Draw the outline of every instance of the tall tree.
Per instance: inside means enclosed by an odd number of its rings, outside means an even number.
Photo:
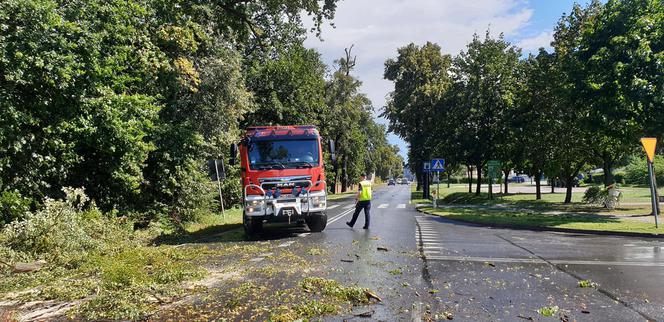
[[[566,194],[565,203],[571,202],[574,179],[582,168],[591,158],[590,152],[592,148],[590,145],[593,140],[593,133],[588,131],[588,127],[584,126],[584,121],[590,113],[590,107],[585,100],[587,93],[583,81],[584,62],[579,59],[578,50],[580,46],[584,30],[597,15],[601,8],[601,4],[595,1],[584,8],[579,5],[575,5],[571,13],[562,17],[556,27],[552,45],[555,51],[555,69],[557,73],[556,94],[558,98],[554,126],[554,130],[558,136],[552,161],[548,168],[549,177],[559,176],[566,184]]]
[[[579,87],[583,87],[583,98],[590,111],[584,125],[593,132],[592,145],[595,156],[604,168],[604,185],[613,183],[612,169],[616,161],[621,159],[638,149],[638,137],[645,135],[654,135],[661,136],[664,132],[664,127],[658,116],[662,114],[662,95],[664,83],[664,57],[662,53],[664,46],[664,3],[654,0],[632,0],[622,1],[610,0],[603,6],[595,1],[585,10],[591,12],[593,17],[586,20],[581,29],[581,39],[578,51],[578,56],[583,68],[582,82]]]
[[[334,15],[337,0],[280,0],[197,2],[178,0],[89,0],[31,0],[23,1],[10,0],[0,2],[0,109],[0,145],[12,152],[0,155],[0,189],[18,191],[37,200],[45,196],[57,196],[62,186],[84,186],[103,209],[153,210],[185,217],[198,207],[205,208],[211,187],[201,167],[207,158],[222,156],[228,143],[237,138],[239,122],[251,106],[251,96],[245,89],[243,54],[266,59],[279,48],[288,48],[305,33],[302,26],[303,12],[313,17],[315,30]]]
[[[356,57],[352,55],[352,47],[345,50],[345,56],[335,61],[337,69],[326,84],[326,103],[328,111],[321,124],[323,136],[334,141],[337,151],[337,162],[331,170],[334,175],[330,180],[333,186],[340,182],[342,191],[346,191],[351,183],[355,182],[361,172],[365,171],[367,152],[367,136],[363,126],[372,120],[371,114],[373,110],[370,100],[360,90],[362,83],[351,74],[355,67]]]
[[[520,49],[513,46],[500,35],[497,39],[493,39],[488,31],[482,41],[476,34],[465,51],[455,58],[451,69],[456,84],[455,88],[454,113],[456,118],[463,121],[459,124],[459,134],[468,140],[464,146],[468,153],[468,163],[476,166],[478,175],[476,194],[480,194],[482,175],[482,169],[487,161],[498,156],[498,149],[507,139],[504,134],[507,130],[505,126],[507,114],[514,104],[518,73],[519,58],[521,54]]]
[[[523,75],[519,88],[516,112],[513,116],[511,123],[518,139],[520,149],[515,154],[522,157],[520,161],[516,162],[521,170],[535,178],[536,188],[536,199],[541,200],[541,179],[548,164],[555,159],[555,152],[554,148],[559,139],[559,134],[556,130],[562,129],[557,126],[556,112],[558,108],[556,87],[559,83],[556,72],[555,56],[541,49],[537,56],[531,56],[522,63]]]
[[[307,49],[300,45],[289,48],[284,52],[278,54],[275,58],[262,63],[255,62],[248,74],[248,89],[252,91],[256,105],[255,110],[246,116],[243,124],[248,125],[276,125],[307,124],[320,125],[320,117],[326,114],[325,95],[325,75],[327,67],[322,61],[319,53],[312,49]]]
[[[422,163],[430,158],[433,150],[430,140],[435,127],[432,119],[435,115],[436,107],[440,102],[451,83],[448,71],[451,64],[451,56],[442,54],[440,45],[429,42],[420,47],[412,43],[399,49],[397,59],[388,59],[385,63],[384,78],[394,82],[394,91],[390,93],[386,108],[382,115],[389,120],[389,130],[404,139],[409,145],[409,157],[411,168],[418,178],[418,190],[422,186]]]

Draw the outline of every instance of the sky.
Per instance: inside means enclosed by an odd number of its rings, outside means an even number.
[[[353,54],[357,56],[355,76],[363,82],[362,90],[372,101],[377,121],[387,125],[387,120],[378,117],[382,111],[386,101],[386,95],[393,90],[393,83],[382,78],[385,59],[396,57],[397,48],[413,43],[421,45],[428,41],[438,43],[445,54],[457,55],[472,38],[474,32],[483,35],[489,29],[495,38],[502,32],[508,41],[522,48],[524,53],[537,52],[540,47],[550,48],[554,26],[563,13],[568,13],[575,1],[571,0],[341,0],[338,4],[333,27],[326,23],[321,36],[322,41],[313,35],[309,36],[305,42],[306,47],[318,49],[328,66],[333,66],[333,62],[344,54],[344,49],[354,45]],[[391,143],[399,146],[404,159],[407,159],[407,144],[393,133],[388,138]],[[584,5],[588,0],[578,0]]]

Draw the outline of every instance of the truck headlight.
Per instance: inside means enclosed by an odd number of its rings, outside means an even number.
[[[262,211],[265,203],[263,200],[247,200],[245,204],[246,211],[250,213]]]
[[[249,200],[251,201],[247,201],[247,206],[258,207],[263,205],[264,201],[260,200]]]
[[[313,207],[317,208],[321,208],[325,206],[326,198],[327,197],[323,195],[321,196],[315,196],[311,198],[311,203]]]

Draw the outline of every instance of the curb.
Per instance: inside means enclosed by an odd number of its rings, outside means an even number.
[[[481,223],[460,219],[454,219],[443,216],[434,215],[420,209],[421,208],[415,208],[418,212],[443,219],[450,221],[476,225],[476,226],[517,230],[522,230],[546,232],[555,232],[579,234],[607,236],[626,237],[653,238],[651,239],[664,239],[664,234],[643,233],[631,232],[608,231],[590,230],[567,228],[544,227],[515,225],[497,224]]]

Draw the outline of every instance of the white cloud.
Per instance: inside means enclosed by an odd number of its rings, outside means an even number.
[[[521,39],[517,44],[517,46],[522,48],[524,53],[536,53],[540,48],[551,49],[551,42],[553,41],[554,35],[553,31],[545,31],[533,37]]]
[[[334,21],[335,28],[325,26],[322,33],[323,43],[312,35],[306,40],[306,46],[315,48],[321,52],[326,62],[331,65],[333,61],[344,54],[344,49],[354,44],[353,54],[357,55],[356,76],[363,81],[363,90],[371,99],[378,115],[385,104],[385,97],[392,89],[392,83],[383,79],[383,68],[386,58],[395,57],[397,49],[412,42],[420,45],[428,41],[437,42],[442,48],[443,52],[455,55],[465,47],[475,33],[483,35],[488,27],[493,35],[503,34],[514,39],[521,30],[527,26],[533,14],[533,10],[529,8],[527,0],[346,0],[339,3]],[[392,142],[400,144],[402,155],[406,156],[406,145],[402,142]]]

